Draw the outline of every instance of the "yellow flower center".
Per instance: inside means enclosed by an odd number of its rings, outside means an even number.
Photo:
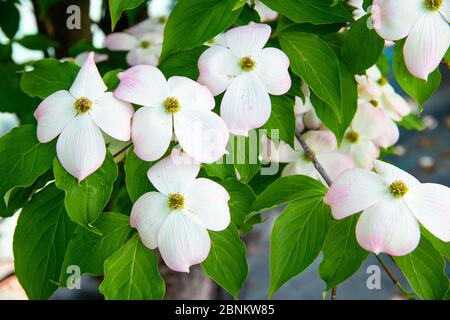
[[[351,131],[347,133],[345,137],[350,143],[355,143],[359,141],[359,137],[360,137],[358,133],[354,131]]]
[[[302,155],[303,160],[307,161],[308,162],[312,162],[310,158],[308,156],[306,152],[305,151]],[[311,150],[312,155],[315,156],[316,154],[315,152]]]
[[[390,185],[389,189],[392,195],[396,198],[401,198],[408,192],[408,188],[404,182],[400,180],[396,180]]]
[[[378,80],[378,84],[382,86],[384,86],[388,84],[388,80],[384,77],[382,77]]]
[[[170,209],[175,210],[183,209],[184,207],[184,197],[182,194],[178,193],[173,193],[175,194],[169,194],[168,199],[168,204]]]
[[[75,101],[74,106],[78,113],[84,113],[90,110],[90,109],[92,105],[92,101],[84,97],[80,97]]]
[[[240,61],[240,67],[242,71],[248,72],[253,71],[256,65],[256,62],[249,56],[245,56],[247,57],[243,57]]]
[[[142,48],[146,49],[150,47],[151,43],[149,41],[143,40],[145,41],[142,41],[140,45],[141,45]]]
[[[440,9],[442,5],[443,0],[425,0],[425,7],[428,9],[432,11],[436,11]]]
[[[379,106],[379,102],[377,100],[373,99],[371,100],[370,101],[370,102],[374,107],[378,107]]]
[[[178,112],[181,108],[181,106],[178,100],[174,97],[168,97],[164,102],[163,104],[166,112],[169,113],[173,114]]]

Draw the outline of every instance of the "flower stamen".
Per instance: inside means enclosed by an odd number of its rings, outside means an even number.
[[[377,100],[373,99],[371,100],[370,101],[370,102],[374,107],[378,107],[379,106],[379,102]]]
[[[358,142],[360,137],[358,133],[354,131],[351,131],[347,133],[345,137],[350,143],[354,143],[353,144]]]
[[[256,65],[256,62],[249,56],[244,56],[240,61],[240,67],[242,71],[248,72],[253,71]]]
[[[378,84],[381,86],[384,86],[388,84],[388,80],[384,77],[382,77],[378,80]]]
[[[443,0],[425,0],[425,4],[424,4],[426,8],[432,11],[436,11],[440,9],[442,5]]]
[[[74,104],[74,108],[76,109],[78,113],[84,113],[90,110],[92,106],[92,101],[84,97],[81,97],[77,99]]]
[[[146,49],[150,47],[151,43],[148,41],[145,40],[140,43],[140,44],[143,49]]]
[[[181,108],[181,106],[178,100],[174,97],[168,97],[164,102],[163,104],[166,112],[169,113],[173,114],[178,112]]]
[[[183,209],[184,207],[184,197],[182,194],[178,193],[173,193],[175,194],[169,194],[168,199],[168,205],[170,209],[175,210]]]
[[[401,198],[408,192],[408,188],[404,182],[400,180],[396,180],[390,185],[389,189],[392,195],[396,198]]]

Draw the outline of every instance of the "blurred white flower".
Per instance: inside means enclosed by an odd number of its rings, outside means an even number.
[[[4,112],[0,112],[0,137],[5,135],[10,132],[13,128],[17,127],[20,123],[19,119],[16,114],[12,113]]]

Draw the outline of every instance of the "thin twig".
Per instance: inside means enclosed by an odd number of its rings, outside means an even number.
[[[408,299],[414,299],[414,295],[403,288],[399,281],[398,281],[388,267],[384,263],[379,255],[375,255],[376,258],[381,266],[385,271],[391,280],[394,284],[402,293],[408,297]]]
[[[128,148],[132,146],[132,143],[131,142],[128,144],[113,155],[113,158],[117,157],[119,155],[123,152],[127,150]]]

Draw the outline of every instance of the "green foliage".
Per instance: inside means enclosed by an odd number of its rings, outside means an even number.
[[[226,189],[230,196],[230,199],[228,203],[230,210],[231,215],[231,219],[238,229],[241,229],[244,225],[247,215],[251,212],[251,208],[256,196],[252,189],[247,185],[233,179],[228,179],[220,182],[220,184]]]
[[[142,195],[147,192],[156,190],[151,184],[147,176],[147,173],[153,163],[144,161],[137,157],[137,156],[134,152],[133,148],[130,148],[127,153],[124,167],[126,175],[126,186],[130,197],[133,203]]]
[[[425,127],[420,118],[417,116],[413,114],[409,114],[409,115],[405,117],[400,121],[396,123],[408,130],[412,130],[421,131],[425,129]]]
[[[119,69],[115,69],[108,72],[103,76],[103,80],[105,84],[107,87],[107,91],[111,92],[115,90],[118,86],[120,82],[120,81],[117,75],[124,70],[120,68]]]
[[[206,46],[199,46],[192,49],[180,51],[169,55],[158,67],[163,73],[167,79],[173,76],[182,76],[187,77],[191,79],[198,79],[199,75],[199,71],[197,66],[197,62],[200,56],[207,48]]]
[[[294,149],[294,141],[296,125],[296,119],[294,111],[294,100],[287,96],[271,96],[272,107],[272,111],[269,119],[263,127],[268,130],[267,134],[269,138],[272,138],[272,134],[271,130],[277,130],[279,135],[278,138],[292,146]]]
[[[18,30],[19,26],[20,19],[20,15],[19,11],[15,5],[12,1],[2,1],[0,4],[0,27],[3,32],[8,38],[13,39]]]
[[[33,35],[28,35],[16,41],[18,43],[24,47],[33,50],[38,50],[45,51],[50,48],[58,45],[53,41],[47,37],[41,34],[35,34]]]
[[[249,137],[239,136],[230,136],[228,147],[229,152],[234,166],[239,176],[239,181],[244,183],[248,183],[260,171],[261,165],[258,158],[259,152],[258,131],[254,130],[249,132]]]
[[[137,7],[147,0],[109,0],[109,9],[111,17],[111,30],[114,30],[115,27],[117,22],[120,18],[122,14],[124,11],[133,9]]]

